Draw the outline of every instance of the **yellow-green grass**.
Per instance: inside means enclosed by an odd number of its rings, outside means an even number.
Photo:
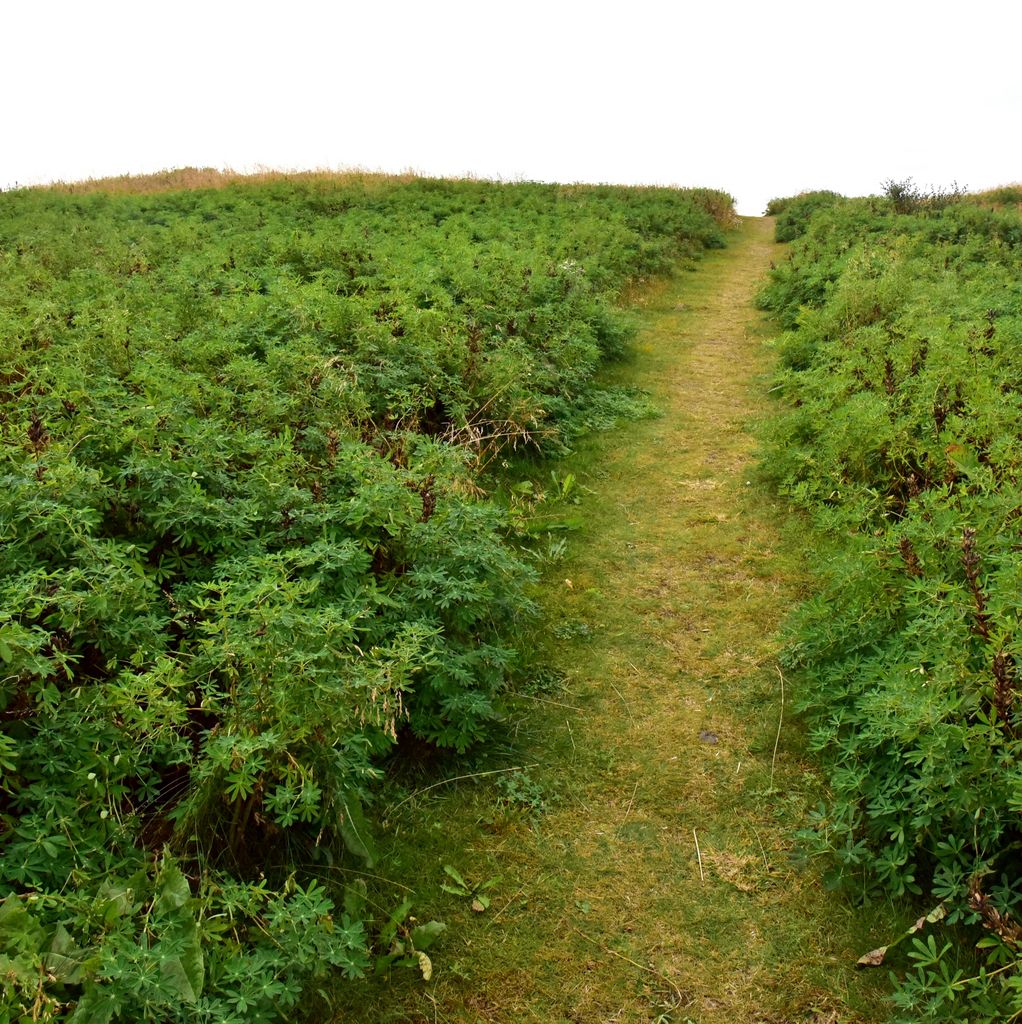
[[[195,189],[216,189],[238,184],[263,184],[276,181],[357,185],[368,188],[375,184],[403,184],[414,180],[420,176],[410,170],[401,174],[386,174],[357,168],[339,169],[282,170],[269,168],[243,172],[227,168],[189,167],[162,170],[147,174],[128,174],[75,181],[59,181],[37,187],[61,192],[82,193],[146,194]]]
[[[448,182],[485,180],[472,175],[434,179],[412,169],[399,173],[372,171],[360,167],[337,168],[293,169],[287,170],[264,167],[253,171],[238,171],[230,168],[188,167],[170,168],[147,174],[127,174],[74,181],[57,181],[33,187],[42,189],[75,194],[100,193],[137,195],[176,191],[226,188],[233,185],[258,185],[273,182],[289,182],[321,187],[357,187],[368,191],[391,188],[420,180],[443,180]],[[732,201],[726,194],[713,189],[681,189],[698,192],[703,206],[720,224],[730,227],[736,222]],[[582,183],[557,185],[563,193],[571,194],[575,190],[593,187]],[[662,186],[650,185],[623,185],[632,191],[658,191]]]
[[[1014,208],[1022,210],[1022,182],[1013,184],[1008,184],[979,192],[970,193],[969,200],[978,204],[995,208]]]
[[[751,422],[767,408],[768,328],[750,302],[777,250],[767,220],[747,219],[728,247],[676,279],[637,289],[629,298],[641,321],[636,357],[614,376],[652,392],[664,415],[593,439],[556,470],[578,474],[584,527],[571,537],[565,558],[548,568],[542,595],[549,658],[564,678],[562,687],[523,699],[521,721],[493,766],[529,765],[527,772],[490,775],[423,791],[393,811],[385,839],[387,874],[414,890],[418,918],[443,918],[449,929],[432,952],[436,972],[428,983],[406,970],[384,980],[342,985],[333,1007],[336,1021],[665,1022],[704,1024],[884,1021],[890,1017],[882,974],[856,972],[856,956],[898,935],[905,915],[890,905],[857,906],[822,887],[819,865],[800,863],[793,836],[822,791],[790,712],[791,681],[782,706],[775,633],[787,610],[812,586],[802,565],[807,537],[755,482]],[[440,891],[450,863],[473,885],[498,877],[489,910],[473,911],[470,899]],[[372,893],[380,901],[395,897],[381,884]]]

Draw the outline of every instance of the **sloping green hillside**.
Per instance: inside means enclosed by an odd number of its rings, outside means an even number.
[[[532,613],[531,570],[509,539],[508,514],[486,497],[485,469],[506,451],[558,451],[591,424],[611,422],[631,399],[593,388],[597,368],[623,352],[629,327],[612,305],[622,286],[722,244],[731,198],[709,191],[360,179],[271,183],[148,195],[23,191],[0,195],[0,764],[0,872],[9,895],[0,908],[0,963],[12,1018],[79,1021],[266,1021],[287,1013],[310,982],[332,970],[358,976],[376,955],[415,964],[439,929],[409,926],[401,907],[373,940],[358,896],[314,881],[339,865],[372,866],[375,852],[366,819],[381,761],[402,735],[461,752],[485,741],[505,713],[505,693],[521,660],[515,634]]]

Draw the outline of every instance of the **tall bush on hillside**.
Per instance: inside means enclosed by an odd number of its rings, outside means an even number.
[[[441,926],[412,920],[408,902],[371,911],[354,878],[375,863],[372,816],[384,765],[403,737],[459,754],[486,743],[505,720],[534,578],[488,476],[506,452],[565,451],[599,403],[598,369],[625,351],[629,325],[612,304],[622,287],[722,243],[729,198],[718,192],[366,179],[133,195],[14,192],[0,197],[0,826],[2,1014],[17,1020],[246,1022],[286,1019],[330,971],[350,977],[397,964],[418,965]]]
[[[775,227],[775,239],[779,242],[789,242],[800,236],[804,231],[814,213],[818,210],[832,206],[844,199],[839,193],[826,190],[819,190],[802,193],[794,197],[782,200],[774,199],[768,205],[767,214],[777,216]]]
[[[1022,875],[1018,868],[1022,749],[1020,552],[1018,484],[1022,470],[1022,379],[1022,219],[960,203],[901,214],[894,199],[850,201],[817,213],[764,292],[763,302],[793,328],[779,340],[782,369],[776,388],[788,407],[769,428],[764,472],[832,538],[820,593],[796,611],[787,630],[787,663],[801,679],[800,703],[814,747],[828,763],[833,796],[817,813],[803,836],[857,891],[915,898],[933,920],[908,944],[895,998],[907,1021],[1000,1021],[1022,1015],[1022,974],[1018,973],[1022,923]]]
[[[955,202],[962,200],[967,195],[966,190],[955,183],[948,188],[933,187],[925,189],[917,185],[911,178],[901,180],[889,179],[882,183],[883,193],[892,203],[896,212],[902,214],[915,213],[927,210],[936,212]]]

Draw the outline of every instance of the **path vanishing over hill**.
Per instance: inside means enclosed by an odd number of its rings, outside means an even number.
[[[410,879],[452,863],[473,884],[500,875],[489,911],[473,913],[465,899],[444,915],[450,929],[435,953],[436,973],[429,984],[401,982],[402,1008],[393,1011],[393,989],[363,1011],[366,1020],[544,1022],[665,1022],[707,1024],[870,1021],[887,1019],[874,976],[854,972],[856,956],[891,937],[881,922],[824,890],[816,867],[798,865],[791,836],[818,797],[818,782],[802,755],[798,728],[783,719],[774,632],[805,585],[798,536],[781,529],[782,512],[754,480],[750,422],[765,409],[769,330],[751,303],[777,250],[767,220],[745,220],[727,250],[708,255],[692,272],[635,292],[633,300],[641,320],[637,359],[626,370],[627,381],[651,391],[665,415],[599,438],[566,465],[584,483],[584,532],[573,536],[546,603],[565,687],[537,695],[519,738],[533,766],[510,797],[549,805],[540,815],[496,815],[481,787],[441,788],[421,798],[417,813],[435,820],[435,836],[404,856]],[[420,900],[416,913],[435,912]]]

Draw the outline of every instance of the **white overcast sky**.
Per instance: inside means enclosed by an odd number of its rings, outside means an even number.
[[[193,165],[251,169],[258,165],[283,168],[346,167],[511,179],[705,185],[728,189],[745,213],[760,213],[768,197],[825,187],[851,194],[875,193],[883,179],[913,177],[920,185],[957,183],[975,188],[1022,180],[1022,0],[856,0],[763,0],[759,2],[615,2],[450,0],[329,2],[149,0],[0,0],[0,35],[6,98],[0,135],[0,187]]]

